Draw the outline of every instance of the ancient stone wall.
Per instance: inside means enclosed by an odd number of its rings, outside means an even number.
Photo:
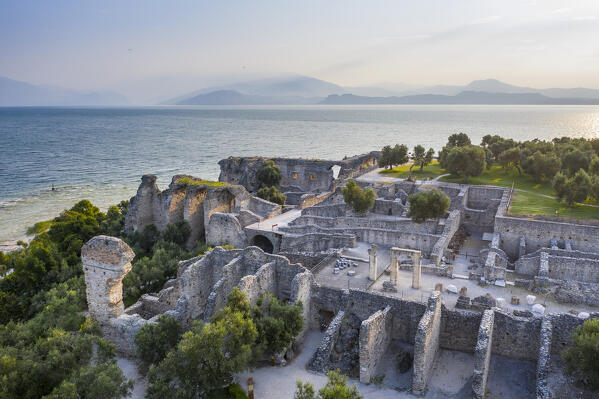
[[[318,205],[303,209],[301,215],[304,216],[313,216],[333,218],[345,216],[347,211],[347,206],[344,202],[339,204]]]
[[[451,240],[456,232],[460,226],[461,218],[461,213],[457,210],[455,210],[450,212],[448,217],[446,218],[444,228],[441,236],[434,245],[430,256],[431,260],[434,264],[439,265],[443,257]]]
[[[538,347],[541,319],[534,317],[518,317],[506,312],[495,309],[492,353],[516,359],[536,361],[538,353]]]
[[[399,199],[395,200],[390,200],[379,198],[377,198],[374,203],[373,207],[372,212],[376,214],[389,215],[398,216],[402,216],[406,213],[408,209]]]
[[[444,349],[455,350],[470,353],[474,351],[476,344],[478,331],[481,319],[481,313],[465,310],[457,309],[451,310],[442,306],[442,319],[440,337],[440,347]]]
[[[539,351],[537,362],[536,385],[536,399],[550,399],[550,393],[547,384],[547,378],[549,371],[549,364],[551,356],[552,326],[551,316],[545,316],[542,321],[541,325],[540,334]]]
[[[576,251],[555,250],[547,249],[541,249],[535,253],[526,255],[515,262],[516,272],[520,274],[532,276],[540,275],[539,273],[542,269],[546,271],[545,277],[561,280],[571,280],[589,283],[599,283],[599,254],[593,254]],[[541,268],[541,263],[544,256],[546,263],[545,267]]]
[[[307,366],[310,371],[322,372],[325,370],[330,357],[331,352],[336,341],[339,335],[339,331],[342,323],[345,317],[345,311],[339,311],[329,325],[319,346]]]
[[[307,233],[299,235],[283,235],[281,239],[280,251],[285,252],[295,251],[304,252],[320,252],[333,248],[356,247],[356,239],[354,235],[339,233],[340,234],[318,233],[320,232],[311,233]]]
[[[505,194],[496,214],[494,232],[501,234],[501,248],[513,259],[517,259],[520,254],[520,238],[525,236],[525,247],[528,254],[544,247],[551,247],[551,241],[555,240],[559,243],[570,242],[573,249],[586,252],[596,252],[599,245],[599,226],[560,222],[529,219],[530,218],[520,218],[507,216],[508,195]]]
[[[427,234],[435,234],[438,222],[435,220],[431,220],[421,223],[414,223],[410,218],[383,218],[374,216],[372,217],[363,217],[341,216],[336,217],[306,216],[302,215],[290,223],[290,227],[310,225],[315,225],[322,228],[333,229],[347,229],[362,228],[385,229],[394,231],[415,232]],[[459,212],[456,212],[457,216],[457,225],[459,228]]]
[[[253,193],[260,187],[256,177],[257,172],[267,159],[272,159],[280,168],[282,177],[280,185],[283,192],[304,192],[302,193],[333,191],[338,183],[344,179],[357,176],[375,168],[377,160],[380,155],[380,152],[373,152],[338,161],[313,160],[305,159],[275,158],[247,157],[243,158],[231,157],[219,161],[221,172],[218,181],[241,185]],[[336,180],[332,169],[335,165],[340,167],[339,174]]]
[[[210,217],[206,231],[206,243],[213,246],[229,244],[237,248],[245,248],[248,244],[248,239],[237,217],[230,213],[213,212]]]
[[[492,310],[485,310],[482,317],[480,327],[478,333],[478,338],[474,353],[474,370],[472,384],[473,394],[473,398],[478,399],[484,399],[486,392],[486,388],[487,378],[489,370],[491,357],[491,351],[493,335],[494,313]]]
[[[430,378],[439,347],[441,326],[441,293],[435,290],[428,301],[427,308],[420,321],[418,327],[415,337],[414,352],[412,391],[417,394],[423,394],[425,391]]]
[[[360,382],[369,384],[377,365],[386,352],[391,339],[392,317],[389,306],[384,309],[376,312],[367,319],[363,321],[360,328],[359,345]]]

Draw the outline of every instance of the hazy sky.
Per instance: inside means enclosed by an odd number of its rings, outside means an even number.
[[[413,84],[465,84],[472,80],[493,77],[513,84],[537,87],[599,87],[599,0],[578,1],[526,0],[440,0],[396,1],[301,0],[245,1],[121,0],[114,1],[54,0],[50,1],[0,0],[0,75],[25,81],[83,89],[118,89],[133,97],[149,96],[152,91],[164,96],[170,90],[193,89],[230,79],[241,80],[287,73],[309,75],[343,85],[364,85],[382,82],[401,82]]]

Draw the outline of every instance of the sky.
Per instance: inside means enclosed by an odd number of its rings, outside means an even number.
[[[512,84],[539,88],[560,87],[582,87],[599,88],[599,0],[421,0],[417,1],[381,0],[264,1],[142,0],[54,0],[50,1],[0,0],[0,76],[34,83],[88,90],[116,90],[134,99],[166,96],[226,82],[293,74],[311,76],[345,86],[358,86],[391,83],[422,85],[445,84],[466,84],[475,79],[495,78]]]

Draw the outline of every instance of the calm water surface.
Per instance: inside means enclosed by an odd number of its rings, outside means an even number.
[[[165,188],[174,174],[185,173],[209,179],[218,179],[218,160],[230,156],[250,156],[254,155],[336,159],[381,148],[385,144],[403,143],[411,147],[420,144],[440,149],[448,135],[457,132],[467,132],[476,144],[484,134],[497,134],[519,140],[564,136],[599,137],[599,106],[491,106],[451,105],[441,106],[404,105],[396,106],[210,107],[85,108],[0,108],[0,241],[22,238],[27,227],[37,221],[51,218],[80,199],[86,198],[103,209],[133,195],[143,173],[157,174],[160,187]],[[58,190],[50,191],[52,183]]]

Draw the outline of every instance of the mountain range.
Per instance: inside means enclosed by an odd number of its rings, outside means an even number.
[[[246,81],[217,86],[212,86],[189,92],[158,103],[162,105],[289,105],[312,104],[537,104],[541,105],[558,104],[599,104],[599,90],[583,88],[559,88],[539,89],[511,85],[494,79],[476,80],[466,85],[447,85],[425,86],[397,83],[382,83],[370,86],[343,87],[327,81],[305,76],[292,75],[283,77]],[[125,105],[129,103],[125,97],[113,91],[99,92],[85,92],[69,89],[35,85],[0,77],[0,106],[39,105]]]
[[[39,85],[35,85],[3,77],[0,77],[0,106],[94,106],[125,105],[129,103],[125,97],[118,93],[110,91],[91,91],[87,92],[57,87]]]

